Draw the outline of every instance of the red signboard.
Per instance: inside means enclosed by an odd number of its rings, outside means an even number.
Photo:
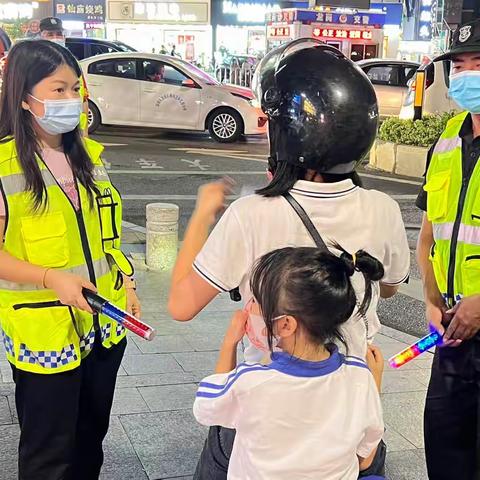
[[[364,40],[373,40],[373,32],[369,30],[358,30],[327,28],[314,28],[313,33],[314,38],[333,38],[337,39]]]

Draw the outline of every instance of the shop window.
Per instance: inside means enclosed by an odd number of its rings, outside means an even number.
[[[389,65],[379,65],[371,67],[366,71],[367,75],[371,81],[375,85],[400,86],[400,71],[397,66]]]
[[[189,78],[188,77],[168,63],[148,60],[143,62],[143,67],[144,73],[143,80],[151,82],[168,84],[169,85],[182,86],[182,83]]]
[[[108,60],[96,62],[90,65],[88,71],[89,74],[117,77],[121,78],[130,79],[136,79],[136,60],[120,59],[122,60]]]

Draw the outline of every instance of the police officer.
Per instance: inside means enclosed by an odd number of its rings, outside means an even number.
[[[451,61],[449,95],[465,112],[450,120],[440,138],[429,152],[423,190],[419,195],[417,205],[425,212],[418,245],[417,256],[423,278],[428,322],[444,334],[445,347],[436,350],[427,396],[425,411],[425,445],[429,479],[434,480],[469,480],[480,478],[480,429],[479,424],[480,390],[480,242],[480,168],[478,161],[480,154],[480,20],[461,26],[454,34],[451,50],[434,61]]]
[[[343,331],[350,354],[365,357],[367,346],[380,327],[376,309],[379,296],[388,297],[393,295],[409,273],[409,248],[399,206],[384,193],[361,188],[359,176],[355,172],[358,163],[370,148],[376,135],[378,118],[377,101],[371,84],[361,70],[338,50],[317,41],[302,39],[285,45],[269,53],[259,65],[254,82],[256,96],[269,119],[269,138],[270,146],[269,171],[272,181],[254,195],[239,199],[228,208],[209,236],[209,229],[224,205],[226,188],[222,183],[210,184],[201,189],[173,274],[169,303],[169,311],[176,320],[189,321],[221,292],[239,288],[241,296],[246,303],[252,298],[249,283],[249,272],[257,259],[270,251],[287,246],[314,246],[314,242],[300,217],[285,197],[293,197],[326,242],[334,240],[352,253],[362,248],[381,261],[385,268],[385,276],[375,290],[372,305],[363,321],[353,316]],[[194,479],[214,480],[226,478],[226,467],[233,440],[232,430],[212,427]],[[245,360],[254,362],[265,356],[251,344],[245,352]],[[363,298],[365,285],[362,274],[355,273],[353,280],[359,299]]]
[[[40,22],[40,38],[52,41],[66,48],[66,41],[62,21],[61,19],[54,17],[45,17]],[[89,112],[88,101],[89,96],[84,74],[81,75],[80,94],[83,100],[83,112],[80,121],[80,126],[85,137],[88,137],[88,110]]]

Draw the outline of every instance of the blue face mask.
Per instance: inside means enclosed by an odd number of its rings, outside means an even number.
[[[38,117],[32,112],[31,112],[40,127],[47,133],[51,135],[55,135],[67,133],[72,131],[78,126],[83,106],[81,99],[49,100],[42,101],[31,95],[30,96],[38,102],[44,104],[44,117]]]
[[[450,75],[450,81],[449,96],[463,109],[473,114],[480,114],[480,71],[466,71]]]

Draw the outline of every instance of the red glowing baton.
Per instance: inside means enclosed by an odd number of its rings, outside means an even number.
[[[388,360],[391,367],[398,368],[417,357],[434,346],[439,345],[443,342],[442,335],[435,331],[425,336],[412,345],[397,354],[393,356]]]
[[[107,316],[120,324],[127,329],[141,337],[149,341],[153,339],[155,335],[155,329],[126,312],[120,309],[101,296],[89,290],[84,288],[82,293],[92,309],[97,312]]]

